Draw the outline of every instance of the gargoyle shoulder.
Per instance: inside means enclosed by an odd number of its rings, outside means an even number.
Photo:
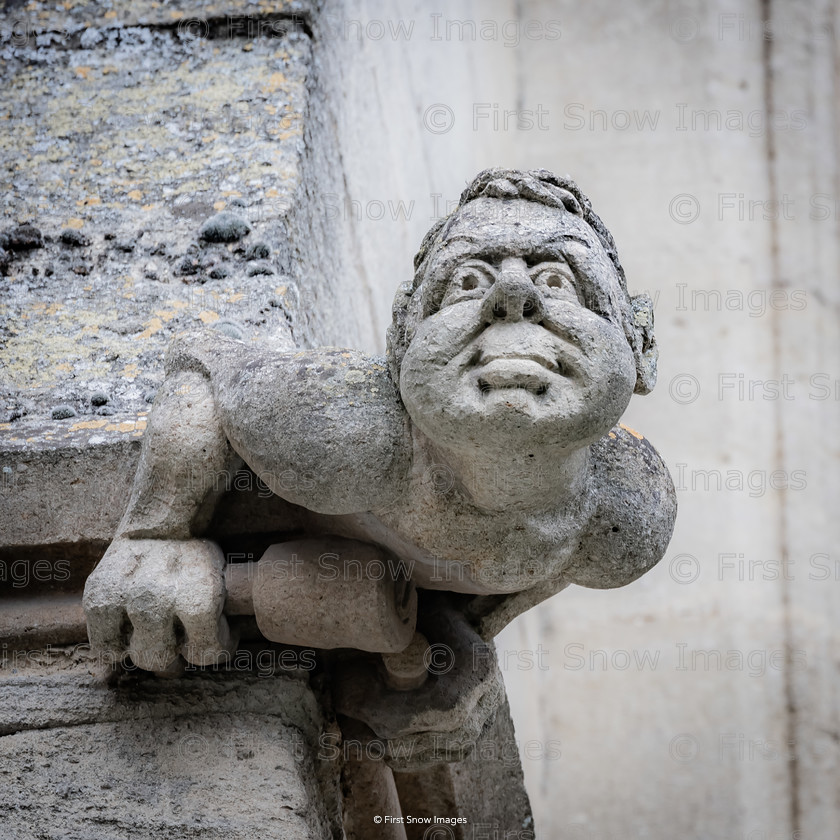
[[[384,360],[353,350],[333,348],[280,352],[257,348],[214,334],[211,339],[182,336],[170,350],[168,364],[203,369],[211,382],[224,431],[234,449],[269,488],[279,496],[318,513],[345,514],[366,511],[389,502],[401,492],[408,475],[411,449],[408,418]]]
[[[619,424],[607,435],[591,447],[592,489],[595,496],[594,510],[581,537],[581,547],[572,563],[564,572],[564,579],[591,588],[613,588],[626,585],[645,573],[663,557],[672,534],[677,508],[674,486],[665,464],[650,442],[640,434]]]

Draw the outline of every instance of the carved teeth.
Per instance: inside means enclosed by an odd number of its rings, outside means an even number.
[[[542,396],[546,394],[548,390],[548,384],[529,383],[498,385],[494,385],[489,383],[483,379],[479,379],[479,388],[483,395],[495,390],[517,390],[515,389],[525,390],[537,396]]]

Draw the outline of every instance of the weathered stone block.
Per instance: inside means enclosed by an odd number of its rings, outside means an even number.
[[[324,723],[315,697],[301,676],[263,675],[226,672],[191,674],[167,681],[125,675],[119,682],[108,681],[97,662],[82,648],[74,650],[4,655],[0,677],[0,822],[4,839],[27,840],[44,837],[72,840],[120,840],[139,837],[269,838],[303,840],[335,836],[339,810],[336,767],[315,757]]]

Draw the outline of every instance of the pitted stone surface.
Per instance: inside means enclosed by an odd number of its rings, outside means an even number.
[[[215,840],[249,840],[254,837],[282,840],[318,840],[328,836],[319,801],[314,801],[302,778],[306,770],[295,751],[295,731],[275,726],[263,715],[204,715],[200,719],[92,725],[27,732],[0,738],[2,791],[0,795],[0,820],[5,838],[67,837],[76,840],[133,840],[138,837],[185,838],[200,837]],[[242,807],[244,778],[250,781],[246,807]]]
[[[2,238],[7,242],[0,333],[5,363],[0,386],[1,422],[13,422],[22,415],[49,416],[57,406],[68,405],[81,417],[126,413],[143,408],[162,380],[161,354],[172,335],[190,325],[232,323],[246,342],[288,332],[299,293],[289,273],[289,248],[278,226],[297,199],[310,57],[309,38],[299,30],[277,38],[207,40],[183,37],[170,30],[112,27],[86,49],[43,48],[33,57],[26,45],[6,47],[0,67],[6,82],[0,95],[0,110],[5,116],[0,162],[11,176],[2,200]],[[237,235],[200,238],[201,227],[221,211],[237,220]],[[253,272],[246,250],[258,241],[272,245],[265,272]],[[110,396],[107,406],[91,405],[91,396],[104,389]]]
[[[0,396],[0,533],[5,547],[113,537],[122,510],[123,484],[136,469],[137,443],[163,378],[163,354],[170,337],[184,328],[207,325],[221,335],[261,346],[302,347],[348,340],[369,328],[353,309],[353,277],[339,267],[334,224],[325,214],[324,195],[342,195],[336,131],[321,63],[312,60],[310,21],[316,7],[309,3],[102,3],[73,0],[65,4],[0,2],[0,113],[4,127],[0,141],[0,165],[8,175],[0,192]],[[252,231],[230,244],[199,239],[200,226],[219,213],[235,213]],[[75,460],[80,474],[68,480],[65,467]]]
[[[306,671],[277,676],[242,673],[191,674],[172,680],[144,679],[129,675],[115,681],[86,645],[72,649],[36,652],[3,653],[0,663],[0,820],[3,836],[20,840],[44,836],[94,840],[105,837],[121,840],[143,836],[175,838],[268,838],[304,840],[336,836],[337,771],[314,758],[324,723],[316,700],[306,683]],[[247,784],[248,808],[242,808],[243,784]]]
[[[308,29],[310,17],[316,4],[308,0],[259,0],[255,2],[233,3],[222,0],[170,0],[165,4],[151,0],[123,3],[106,0],[67,0],[59,7],[47,0],[32,0],[24,5],[14,0],[5,0],[0,6],[4,10],[5,24],[0,33],[3,45],[17,49],[33,49],[47,45],[73,46],[87,31],[92,30],[83,41],[84,46],[98,43],[99,30],[139,27],[168,27],[188,37],[205,37],[213,32],[216,22],[224,23],[227,17],[260,17],[264,21],[229,30],[225,34],[252,34],[284,31],[280,26]],[[265,19],[271,16],[279,19],[274,26],[269,26]]]

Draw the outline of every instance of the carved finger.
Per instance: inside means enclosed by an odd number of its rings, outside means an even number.
[[[194,665],[205,666],[216,664],[233,650],[228,623],[222,614],[225,597],[223,570],[225,562],[224,555],[218,545],[208,540],[195,540],[181,547],[182,571],[177,578],[174,598],[175,614],[184,629],[184,638],[180,650],[185,659]]]
[[[190,663],[201,667],[218,664],[231,654],[235,646],[232,639],[227,619],[221,613],[221,609],[214,609],[198,612],[178,612],[178,618],[182,623],[185,633],[185,640],[180,649],[181,654]]]
[[[129,611],[127,615],[133,626],[128,651],[134,663],[141,669],[152,671],[165,671],[178,656],[176,636],[172,619],[145,610]]]
[[[120,661],[126,650],[128,638],[127,629],[126,601],[122,578],[119,569],[120,559],[121,547],[115,543],[111,546],[95,569],[86,580],[83,597],[83,606],[85,613],[89,640],[92,650],[98,654],[111,660],[111,664]]]
[[[125,653],[127,640],[125,631],[127,623],[126,611],[122,605],[107,602],[97,603],[94,595],[89,596],[86,592],[83,604],[86,616],[88,636],[92,651],[113,665],[119,662]]]

